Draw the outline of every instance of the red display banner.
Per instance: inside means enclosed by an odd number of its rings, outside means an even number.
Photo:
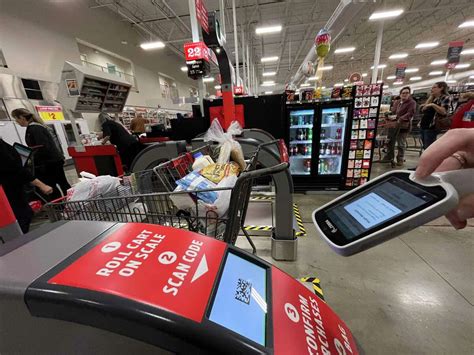
[[[208,13],[208,12],[204,4],[204,0],[195,0],[196,15],[197,19],[200,24],[202,29],[207,33],[209,34]]]
[[[395,80],[396,82],[405,80],[404,79],[406,74],[407,63],[401,63],[396,65],[396,70],[395,74],[396,78]]]
[[[150,224],[128,223],[107,237],[89,251],[48,281],[48,283],[74,287],[107,293],[163,309],[198,322],[202,320],[219,267],[226,248],[226,244],[211,238],[184,230]]]
[[[295,280],[277,268],[272,267],[272,282],[273,298],[272,296],[274,343],[274,354],[346,354],[357,355],[358,351],[351,333],[345,323],[321,300],[313,293],[301,284],[295,285]]]
[[[186,61],[193,61],[202,59],[208,61],[209,63],[210,56],[210,52],[209,48],[205,45],[205,43],[201,41],[202,42],[192,42],[184,44],[184,48],[185,58]]]
[[[212,120],[216,118],[220,121],[219,122],[224,129],[228,128],[227,127],[225,123],[224,113],[224,109],[223,106],[212,106],[214,107],[209,107],[209,112],[211,119]],[[243,129],[245,126],[244,109],[244,105],[240,104],[234,106],[234,115],[233,120],[236,120],[241,126]],[[222,96],[222,91],[220,91],[220,96]]]
[[[464,43],[463,41],[456,41],[452,42],[449,42],[449,46],[447,55],[447,59],[446,68],[449,69],[454,69],[456,66],[460,61],[460,55],[462,51]]]

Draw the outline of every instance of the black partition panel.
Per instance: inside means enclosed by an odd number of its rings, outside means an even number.
[[[270,95],[242,97],[235,97],[235,105],[244,105],[244,110],[245,128],[256,128],[264,130],[270,133],[276,138],[284,138],[287,130],[285,120],[285,106],[284,95],[279,94],[277,95]],[[204,109],[206,122],[210,123],[209,107],[220,106],[222,105],[222,99],[216,99],[214,100],[204,100]]]

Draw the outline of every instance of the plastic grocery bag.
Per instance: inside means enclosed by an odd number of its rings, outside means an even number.
[[[214,119],[209,129],[203,137],[204,141],[214,141],[219,143],[220,153],[217,162],[219,164],[224,164],[230,162],[231,153],[234,152],[233,157],[234,159],[244,171],[245,165],[242,149],[239,143],[233,139],[233,135],[241,135],[242,128],[237,121],[233,121],[225,133],[217,118]]]
[[[114,177],[107,175],[95,177],[94,175],[90,174],[85,175],[81,174],[83,177],[80,182],[67,191],[67,201],[82,201],[95,198],[99,196],[112,196],[117,195],[117,188],[120,184],[120,178]]]

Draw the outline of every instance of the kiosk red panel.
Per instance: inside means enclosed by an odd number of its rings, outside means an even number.
[[[346,325],[327,305],[304,286],[277,268],[272,267],[273,310],[274,354],[359,354],[350,330]]]
[[[201,322],[218,270],[226,248],[226,244],[205,236],[183,230],[157,225],[128,223],[104,239],[85,254],[49,280],[47,283],[74,287],[107,293],[167,310],[195,321]]]

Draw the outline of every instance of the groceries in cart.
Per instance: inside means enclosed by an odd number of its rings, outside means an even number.
[[[96,176],[93,174],[85,172],[81,172],[79,182],[67,191],[67,201],[83,201],[103,196],[114,195],[121,183],[121,179],[119,178],[108,175],[100,176]]]
[[[245,162],[243,156],[242,150],[239,143],[233,139],[233,134],[237,134],[241,133],[241,127],[237,122],[233,122],[229,128],[228,132],[224,132],[218,120],[214,120],[209,130],[204,137],[204,141],[218,142],[218,153],[217,162],[215,163],[211,156],[201,152],[197,152],[193,154],[194,161],[191,166],[193,170],[176,182],[175,192],[185,191],[190,192],[191,200],[181,194],[171,196],[171,199],[177,208],[184,210],[192,209],[197,201],[198,207],[202,212],[213,212],[219,216],[224,216],[229,207],[231,194],[229,189],[233,188],[241,171],[245,169]]]

